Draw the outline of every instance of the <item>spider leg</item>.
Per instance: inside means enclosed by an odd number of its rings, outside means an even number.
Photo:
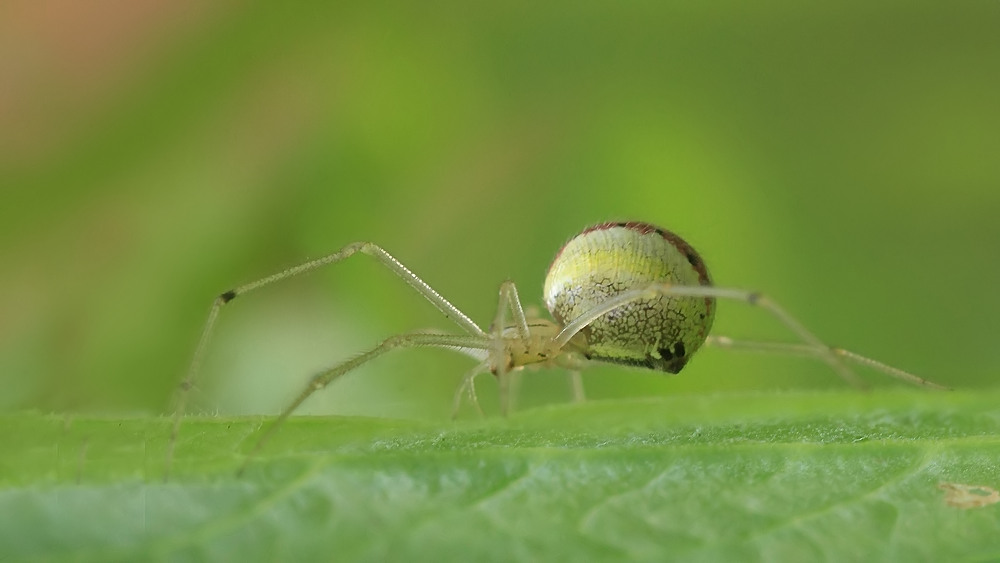
[[[526,343],[531,337],[526,317],[514,281],[507,280],[501,284],[499,291],[499,298],[498,305],[490,333],[493,343],[491,367],[498,380],[500,396],[499,396],[502,415],[507,415],[512,405],[512,398],[511,371],[514,366],[510,365],[507,343],[504,334],[507,325],[506,316],[508,312],[512,313],[516,338]]]
[[[709,286],[683,286],[664,283],[655,283],[643,288],[625,291],[610,298],[568,323],[555,339],[560,346],[565,345],[577,333],[599,317],[619,307],[637,300],[654,298],[658,296],[676,296],[727,299],[739,301],[761,308],[776,318],[798,337],[802,344],[790,344],[785,350],[800,354],[806,349],[810,350],[809,355],[817,357],[825,362],[841,377],[850,383],[857,385],[860,381],[854,373],[842,360],[847,360],[876,369],[888,375],[917,384],[940,387],[924,379],[894,367],[824,343],[796,319],[771,299],[758,292]]]
[[[506,319],[506,315],[508,308],[513,317],[514,326],[517,332],[518,337],[526,341],[530,336],[530,331],[528,325],[526,316],[515,285],[513,281],[507,280],[501,284],[499,292],[500,296],[497,310],[492,329],[495,331],[505,329]]]
[[[220,294],[213,302],[190,365],[178,389],[174,404],[174,416],[167,448],[163,481],[168,481],[181,421],[186,408],[190,392],[195,384],[221,309],[235,298],[272,284],[316,270],[324,266],[339,262],[359,252],[373,257],[381,264],[393,272],[429,301],[446,317],[452,320],[470,334],[481,337],[487,335],[476,323],[381,247],[369,242],[355,242],[330,255],[303,263],[274,274],[240,286]]]
[[[458,412],[461,405],[462,395],[467,392],[469,400],[475,407],[481,416],[485,416],[477,397],[474,384],[474,379],[479,375],[488,371],[489,362],[482,362],[466,373],[455,393],[453,402],[452,419],[457,418]]]
[[[501,414],[506,417],[510,411],[512,401],[511,392],[512,389],[511,380],[515,373],[509,370],[502,370],[497,373],[498,390]]]
[[[409,333],[390,337],[374,348],[358,356],[322,372],[313,377],[306,387],[280,414],[270,425],[256,442],[238,471],[237,476],[241,475],[251,461],[274,433],[295,410],[315,392],[324,388],[335,379],[347,373],[385,353],[398,348],[424,346],[451,349],[460,351],[489,349],[489,340],[476,336],[418,333]]]
[[[581,403],[586,401],[582,377],[580,371],[574,370],[569,372],[569,377],[572,394],[573,402],[577,403]]]
[[[709,336],[706,340],[706,345],[722,348],[789,355],[798,355],[810,357],[817,357],[817,351],[815,347],[803,344],[765,341],[756,341],[736,340],[723,336]],[[872,368],[883,372],[891,376],[915,385],[925,386],[942,390],[950,390],[950,388],[933,382],[897,368],[841,348],[831,347],[830,351],[834,354],[854,363]]]

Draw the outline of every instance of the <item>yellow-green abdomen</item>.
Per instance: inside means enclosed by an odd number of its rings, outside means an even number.
[[[583,231],[564,246],[551,265],[545,282],[544,293],[546,305],[556,321],[564,325],[608,298],[624,291],[644,288],[656,282],[687,286],[710,285],[711,281],[704,263],[693,248],[675,234],[649,224],[636,222],[602,223]],[[590,359],[629,364],[674,373],[680,371],[694,352],[704,343],[714,319],[715,302],[713,298],[661,296],[632,302],[601,316],[582,331],[586,338]]]

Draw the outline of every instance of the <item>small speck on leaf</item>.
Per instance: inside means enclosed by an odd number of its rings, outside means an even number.
[[[970,485],[955,483],[938,483],[938,488],[946,492],[944,500],[947,505],[957,508],[964,509],[980,508],[1000,502],[1000,492],[990,487],[978,485]]]

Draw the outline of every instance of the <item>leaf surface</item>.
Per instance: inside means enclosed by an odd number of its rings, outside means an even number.
[[[149,559],[502,560],[901,560],[980,560],[1000,557],[1000,504],[993,504],[989,491],[1000,489],[1000,417],[997,393],[936,393],[919,390],[880,390],[869,393],[784,393],[694,396],[558,405],[515,413],[510,417],[435,423],[356,417],[294,417],[275,434],[241,479],[234,473],[261,432],[260,418],[190,418],[183,423],[172,480],[163,483],[163,461],[170,420],[154,418],[96,418],[14,413],[0,418],[0,559],[101,561]],[[949,502],[947,484],[969,485],[986,500],[973,507]]]

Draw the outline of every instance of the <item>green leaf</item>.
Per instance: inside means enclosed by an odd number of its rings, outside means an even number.
[[[169,419],[68,417],[22,414],[0,417],[0,560],[225,560],[624,560],[982,560],[1000,557],[1000,506],[991,495],[1000,485],[1000,416],[997,393],[929,392],[920,389],[870,392],[711,395],[558,405],[478,420],[433,423],[369,418],[294,417],[280,429],[241,479],[234,474],[260,433],[259,418],[190,418],[183,423],[172,480],[162,482]],[[969,494],[981,507],[949,499],[941,484],[978,486]]]

